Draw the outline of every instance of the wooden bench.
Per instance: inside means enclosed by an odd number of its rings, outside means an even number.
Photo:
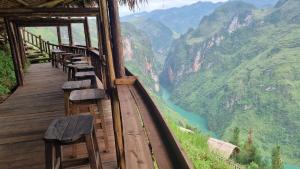
[[[94,126],[94,120],[93,116],[89,115],[79,116],[73,116],[56,119],[51,123],[46,132],[44,136],[45,148],[45,161],[46,169],[56,169],[60,168],[60,169],[68,167],[72,167],[85,164],[90,164],[91,169],[102,169],[101,162],[100,153],[96,133]],[[65,145],[74,145],[85,142],[87,149],[88,157],[84,158],[74,159],[66,161],[63,160],[62,149],[61,147]],[[73,154],[76,155],[76,149],[73,149]],[[54,152],[53,151],[55,148],[55,159],[53,156]]]

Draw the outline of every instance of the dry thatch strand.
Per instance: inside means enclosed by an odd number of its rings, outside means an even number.
[[[149,1],[147,0],[119,0],[119,3],[122,5],[127,5],[131,11],[132,10],[133,10],[138,7],[139,3],[146,3]]]

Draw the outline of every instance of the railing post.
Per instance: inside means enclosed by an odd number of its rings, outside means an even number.
[[[41,35],[38,36],[39,42],[38,46],[39,44],[39,47],[40,51],[43,52],[42,40]]]

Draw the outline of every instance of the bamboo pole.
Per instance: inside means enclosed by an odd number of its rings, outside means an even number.
[[[72,28],[71,24],[68,24],[68,31],[69,41],[69,45],[72,46],[73,44],[73,39],[72,32]]]
[[[61,35],[60,27],[59,26],[55,27],[57,28],[57,36],[58,44],[61,45],[62,44]]]
[[[91,45],[90,31],[89,28],[88,19],[89,18],[85,17],[84,22],[84,29],[85,35],[86,45],[88,49],[89,47],[90,49]]]
[[[5,19],[6,30],[7,32],[8,38],[10,45],[11,52],[13,59],[15,75],[16,75],[17,83],[18,86],[23,86],[23,77],[21,69],[20,62],[18,58],[17,46],[14,33],[13,26],[11,22],[6,18]]]
[[[107,54],[107,60],[110,80],[109,83],[111,94],[111,100],[113,116],[113,121],[116,146],[118,161],[119,168],[124,169],[125,169],[124,147],[122,129],[121,118],[120,105],[117,93],[117,91],[114,84],[115,78],[116,80],[114,65],[112,52],[111,41],[109,26],[110,25],[109,20],[107,6],[107,1],[105,0],[99,0],[99,13],[103,22],[103,27],[105,35],[104,39],[105,39],[106,50]]]
[[[117,78],[119,78],[125,76],[124,60],[123,55],[123,47],[121,35],[121,30],[119,14],[118,1],[116,0],[109,0],[108,2],[110,21],[111,27],[110,25],[112,38],[113,48],[113,53],[115,66],[115,70]]]

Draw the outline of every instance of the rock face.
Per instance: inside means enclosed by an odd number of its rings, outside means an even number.
[[[173,101],[186,109],[203,115],[207,117],[209,128],[221,135],[224,139],[229,138],[234,127],[239,127],[244,131],[253,128],[256,133],[255,138],[257,143],[264,147],[265,154],[269,154],[270,148],[279,143],[283,148],[286,162],[293,161],[300,164],[300,154],[293,148],[300,147],[300,133],[295,131],[300,130],[300,108],[299,104],[300,100],[296,95],[300,92],[300,67],[298,63],[300,59],[300,46],[299,42],[300,36],[300,23],[298,19],[300,15],[300,0],[285,0],[279,2],[273,9],[258,10],[251,5],[239,2],[229,2],[221,6],[212,14],[203,18],[198,27],[189,31],[173,42],[165,62],[160,78],[161,83],[170,90]]]
[[[253,20],[253,16],[251,10],[255,8],[251,5],[239,2],[231,2],[224,5],[219,8],[212,14],[204,18],[201,22],[198,28],[187,33],[183,35],[173,43],[171,47],[167,58],[164,67],[161,77],[162,83],[169,86],[177,85],[181,78],[189,74],[195,73],[199,71],[204,67],[207,68],[211,67],[213,63],[205,63],[205,59],[207,54],[208,54],[221,44],[224,38],[244,27],[249,26]],[[222,23],[216,26],[217,22],[221,22]],[[237,7],[240,10],[236,10]],[[228,17],[224,18],[224,15]],[[210,29],[212,27],[215,29]],[[177,56],[182,55],[184,56]]]
[[[128,23],[122,23],[122,27],[123,45],[125,60],[126,67],[134,74],[137,75],[144,85],[150,89],[158,92],[160,88],[159,85],[158,73],[158,69],[156,65],[154,51],[153,53],[151,42],[149,38],[145,34],[132,24]]]

